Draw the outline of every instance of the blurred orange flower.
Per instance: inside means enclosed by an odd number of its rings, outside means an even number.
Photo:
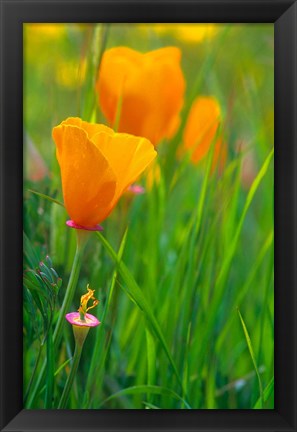
[[[152,144],[147,139],[126,134],[116,133],[105,125],[88,123],[78,118],[68,118],[59,125],[53,128],[53,136],[56,146],[56,152],[61,171],[63,193],[66,210],[74,223],[82,227],[91,228],[101,222],[108,216],[127,187],[132,184],[156,156],[156,152]]]
[[[193,163],[197,164],[206,156],[211,147],[212,142],[216,138],[213,160],[213,167],[219,162],[224,165],[226,158],[226,145],[223,141],[221,136],[216,137],[221,120],[221,111],[219,103],[214,97],[203,96],[195,99],[192,105],[184,131],[183,141],[185,149],[191,151],[191,159]]]
[[[116,126],[118,117],[118,131],[146,137],[156,146],[163,138],[171,138],[176,132],[180,122],[180,112],[183,104],[185,81],[180,65],[181,57],[181,51],[175,47],[165,47],[143,54],[126,47],[115,47],[104,52],[96,85],[96,90],[98,94],[101,109],[111,126]]]

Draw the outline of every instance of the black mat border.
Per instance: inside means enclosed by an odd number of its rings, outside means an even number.
[[[256,431],[296,431],[296,310],[296,225],[297,221],[296,154],[297,81],[296,77],[297,45],[297,5],[295,1],[252,0],[182,1],[88,1],[76,0],[52,1],[1,0],[1,118],[0,177],[1,181],[0,242],[1,285],[0,312],[1,335],[0,344],[0,411],[1,431],[71,431],[165,430],[180,431],[184,430],[215,431],[231,430]],[[237,22],[241,23],[266,22],[275,23],[275,288],[276,296],[275,319],[275,355],[276,379],[275,410],[254,411],[248,410],[106,410],[38,411],[22,409],[22,193],[22,117],[22,23],[27,22],[96,22]]]

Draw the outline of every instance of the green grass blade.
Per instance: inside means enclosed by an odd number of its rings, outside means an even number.
[[[191,409],[190,405],[181,397],[175,392],[168,388],[158,386],[142,385],[137,386],[133,386],[122,390],[113,394],[100,403],[100,407],[104,405],[108,402],[114,399],[127,395],[132,395],[144,393],[148,393],[160,395],[165,396],[169,396],[180,401],[185,405],[187,409]]]
[[[94,121],[94,114],[96,117],[96,110],[98,103],[97,98],[97,94],[95,91],[95,84],[97,79],[98,73],[103,55],[106,48],[108,37],[110,24],[104,23],[102,24],[97,24],[94,28],[92,39],[89,45],[89,51],[87,57],[87,73],[84,88],[82,93],[82,97],[80,105],[80,116],[88,121]]]
[[[143,401],[143,403],[145,406],[146,407],[150,409],[159,409],[161,408],[153,404]]]
[[[24,231],[23,233],[23,243],[24,253],[24,257],[28,264],[31,269],[33,269],[39,266],[40,259],[39,258],[28,237]]]
[[[264,291],[263,305],[264,305],[263,313],[261,314],[260,323],[260,334],[258,351],[257,358],[257,364],[261,364],[265,349],[264,346],[263,341],[265,337],[264,334],[265,323],[266,321],[269,309],[269,293],[270,289],[273,285],[274,269],[274,250],[272,249],[270,254],[269,267],[270,271],[267,271],[266,278],[263,284],[265,288]]]
[[[58,205],[63,207],[64,209],[64,204],[61,202],[45,194],[29,189],[27,189],[27,191],[36,195],[53,203],[58,204]]]
[[[97,232],[97,235],[105,248],[118,267],[118,271],[125,282],[125,286],[120,285],[122,288],[129,297],[133,299],[133,300],[142,311],[145,315],[161,344],[173,369],[176,376],[182,389],[182,381],[179,374],[176,366],[166,342],[160,327],[156,319],[152,310],[149,305],[140,288],[131,274],[129,270],[123,262],[118,260],[117,255],[107,240],[103,237],[101,233]]]
[[[85,389],[84,405],[85,404],[93,382],[94,382],[94,375],[98,366],[98,358],[99,360],[99,365],[102,364],[102,356],[103,358],[102,346],[103,340],[102,342],[101,326],[98,330],[97,336],[94,347],[87,379]],[[109,308],[111,301],[115,285],[117,279],[118,271],[117,266],[114,270],[108,296],[101,319],[101,325],[104,325],[107,312]],[[127,237],[128,230],[126,230],[123,236],[117,256],[117,260],[120,262],[124,251]]]
[[[45,404],[45,409],[51,409],[52,407],[53,394],[54,386],[54,356],[53,339],[52,328],[50,328],[47,338],[46,344],[47,346],[47,368],[46,383]]]
[[[55,377],[71,362],[73,361],[73,357],[69,358],[60,365],[56,371],[55,370],[54,377]],[[46,385],[44,385],[44,386],[40,391],[40,393],[43,393],[46,389]]]
[[[274,153],[274,149],[272,149],[265,160],[248,193],[242,213],[231,245],[224,259],[216,281],[215,294],[208,312],[208,320],[204,332],[201,344],[200,361],[203,361],[205,352],[208,345],[209,336],[212,328],[214,327],[217,311],[221,303],[228,275],[236,250],[246,215],[260,184],[268,169]]]
[[[148,328],[146,328],[146,332],[147,352],[147,359],[148,377],[147,381],[148,385],[153,385],[156,381],[156,351],[155,342],[153,337]],[[151,400],[150,397],[148,397],[148,401],[150,404]]]
[[[73,361],[73,357],[72,357],[70,358],[69,358],[61,364],[55,372],[54,374],[55,378],[71,361]]]
[[[255,278],[257,273],[261,267],[264,259],[271,248],[273,244],[274,233],[271,231],[268,236],[256,259],[243,286],[240,289],[237,295],[232,303],[233,307],[239,306],[244,299],[248,292]],[[218,352],[222,349],[222,346],[224,341],[228,335],[233,323],[234,315],[230,314],[220,331],[220,334],[217,340],[216,344],[216,348]]]
[[[197,211],[197,218],[195,222],[195,235],[197,235],[199,231],[202,219],[203,211],[203,210],[205,206],[205,202],[208,189],[208,187],[211,175],[211,171],[213,160],[215,147],[218,137],[220,134],[220,129],[215,135],[215,136],[212,141],[211,145],[207,158],[206,170],[199,199]]]
[[[256,361],[252,344],[249,334],[239,309],[238,308],[238,313],[240,320],[244,333],[248,348],[251,357],[255,370],[258,379],[260,398],[260,404],[259,408],[261,409],[264,408],[264,402],[263,387],[261,378]]]
[[[248,210],[252,202],[256,192],[269,167],[271,161],[274,154],[274,149],[272,149],[265,160],[249,191],[240,220],[237,227],[234,238],[228,253],[218,276],[217,284],[219,285],[224,283],[226,279],[230,265],[235,253],[237,244],[241,233],[243,224]]]
[[[265,388],[263,392],[263,396],[264,402],[265,404],[274,393],[274,378],[273,376]],[[253,408],[254,409],[261,409],[262,405],[262,401],[261,397],[260,397],[255,404]]]
[[[189,369],[188,365],[189,361],[189,350],[191,335],[191,321],[188,326],[187,336],[186,343],[185,353],[184,358],[183,377],[183,398],[185,398],[187,393],[187,387],[189,380]]]

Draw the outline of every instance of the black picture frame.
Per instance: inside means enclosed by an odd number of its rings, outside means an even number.
[[[290,0],[256,0],[132,1],[95,1],[71,0],[57,1],[1,0],[1,185],[1,274],[0,318],[1,322],[1,367],[0,371],[1,389],[0,425],[2,431],[66,431],[174,430],[289,431],[296,431],[296,343],[297,339],[296,326],[296,287],[297,157],[297,2]],[[22,222],[23,119],[22,98],[22,25],[26,22],[182,22],[274,23],[275,35],[275,252],[275,410],[174,410],[24,410],[22,403]]]

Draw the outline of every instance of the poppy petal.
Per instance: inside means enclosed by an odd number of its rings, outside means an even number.
[[[105,125],[101,124],[90,123],[83,120],[77,117],[70,117],[63,121],[62,121],[61,125],[65,125],[76,126],[82,129],[86,132],[89,139],[91,140],[94,135],[100,132],[103,132],[110,135],[114,135],[114,131],[110,128]]]
[[[119,118],[118,131],[148,138],[155,145],[165,138],[170,138],[175,134],[179,124],[179,114],[182,109],[185,86],[185,82],[180,65],[181,55],[180,49],[176,47],[166,47],[143,54],[125,47],[118,47],[105,51],[103,56],[96,85],[101,109],[111,125],[114,125],[119,111]]]
[[[100,133],[93,137],[93,141],[101,151],[109,162],[114,172],[116,173],[118,186],[116,195],[121,194],[128,186],[132,184],[150,163],[154,159],[157,154],[149,140],[131,135],[118,133],[115,133],[113,137],[108,137],[104,134]]]
[[[221,120],[221,112],[219,104],[215,98],[205,96],[203,97],[198,97],[194,102],[191,108],[184,131],[184,145],[185,149],[190,149],[192,153],[191,157],[193,162],[197,163],[205,157],[209,150],[214,139]]]
[[[111,203],[114,197],[117,179],[110,165],[104,156],[96,146],[89,140],[86,132],[78,127],[65,124],[61,124],[53,129],[53,137],[55,141],[57,149],[57,157],[61,170],[62,183],[65,206],[69,215],[74,222],[82,226],[91,227],[101,222],[111,212]]]

